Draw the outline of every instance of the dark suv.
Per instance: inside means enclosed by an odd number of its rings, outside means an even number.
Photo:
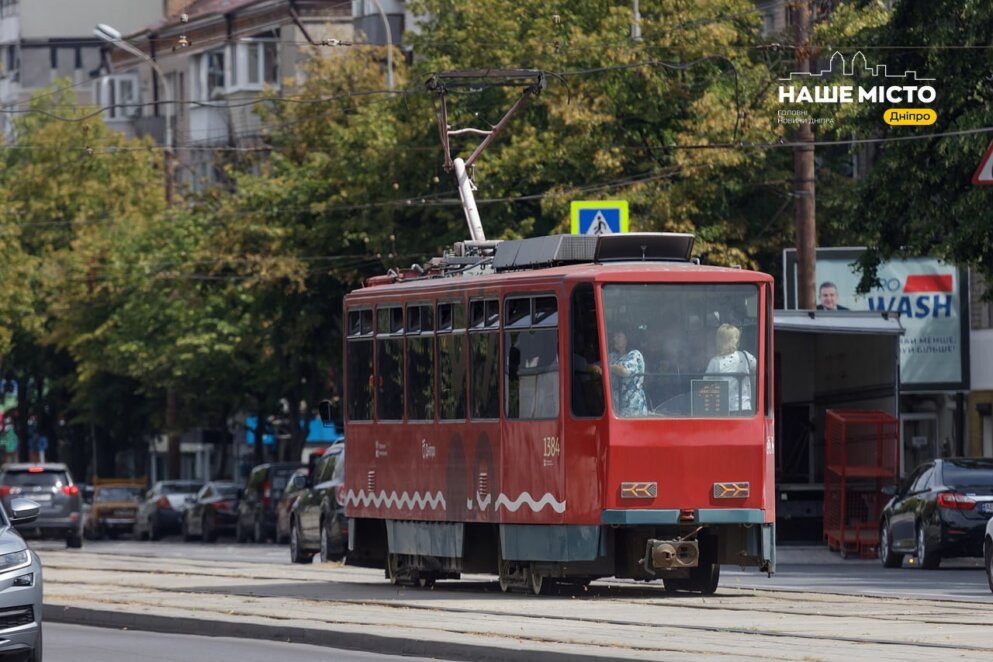
[[[269,463],[256,466],[252,471],[245,486],[244,493],[239,505],[236,526],[236,539],[242,543],[251,537],[258,544],[276,536],[276,506],[292,474],[304,465],[300,463]]]
[[[291,560],[296,563],[307,563],[311,561],[315,552],[319,552],[322,562],[341,560],[346,555],[348,546],[348,522],[344,509],[345,443],[336,443],[327,449],[308,478],[308,488],[301,492],[291,511],[290,550]]]
[[[11,497],[25,497],[37,502],[40,507],[39,516],[34,522],[18,527],[21,535],[65,539],[67,547],[78,548],[82,546],[81,525],[82,500],[78,486],[74,483],[66,465],[61,463],[10,463],[0,468],[0,499],[9,513]]]

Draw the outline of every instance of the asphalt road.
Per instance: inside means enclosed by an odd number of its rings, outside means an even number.
[[[427,658],[404,657],[352,651],[308,645],[255,640],[181,635],[79,626],[48,622],[44,626],[45,659],[49,662],[133,662],[138,659],[147,662],[188,662],[207,659],[213,662],[325,662],[332,660],[339,662],[427,662]]]
[[[784,590],[805,592],[965,601],[993,604],[993,600],[980,559],[946,559],[938,570],[922,570],[913,566],[913,558],[908,558],[901,569],[883,569],[877,560],[855,559],[842,560],[836,555],[822,554],[827,563],[779,563],[776,574],[769,578],[753,569],[743,570],[733,566],[723,566],[721,584],[725,587]],[[123,540],[111,541],[85,541],[84,550],[104,554],[133,555],[164,559],[177,558],[222,564],[232,558],[245,563],[274,564],[290,564],[287,546],[270,544],[238,544],[227,538],[215,543],[192,542],[183,544],[177,537],[155,542]],[[489,584],[485,576],[468,576],[461,582],[439,582],[438,588],[458,591]],[[38,541],[33,543],[43,555],[45,549],[64,549],[64,544],[52,541]],[[629,583],[606,579],[593,585]]]

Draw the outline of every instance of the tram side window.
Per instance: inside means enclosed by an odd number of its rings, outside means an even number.
[[[348,397],[347,408],[348,419],[354,421],[371,420],[373,416],[373,352],[372,329],[372,310],[353,310],[348,312],[347,361],[347,368],[346,384]]]
[[[542,419],[558,417],[560,384],[559,377],[557,310],[557,301],[553,296],[510,299],[506,300],[505,339],[506,356],[505,369],[505,400],[507,417],[514,419]]]
[[[377,372],[376,376],[377,396],[377,418],[381,420],[402,420],[404,407],[403,374],[403,308],[397,307],[378,307],[377,314],[376,349],[377,355]]]
[[[498,299],[470,301],[470,323],[471,327],[469,335],[470,370],[472,401],[471,414],[474,419],[493,419],[499,417],[499,308]]]
[[[438,389],[440,418],[444,420],[466,420],[466,350],[465,313],[464,305],[460,303],[438,303],[438,322],[437,326],[439,383]]]
[[[571,301],[571,313],[572,317],[571,336],[571,394],[572,414],[577,417],[601,417],[605,411],[600,340],[594,291],[592,284],[581,284],[573,290]]]
[[[434,311],[431,305],[408,305],[407,310],[407,324],[406,328],[407,340],[407,416],[409,420],[434,420],[434,336],[433,329]]]

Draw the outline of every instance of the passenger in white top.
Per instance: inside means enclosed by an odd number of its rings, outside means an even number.
[[[716,345],[718,354],[711,359],[706,369],[707,373],[721,373],[733,376],[719,378],[729,383],[729,411],[751,411],[752,381],[757,369],[757,359],[747,351],[737,349],[741,333],[738,328],[730,324],[723,324],[716,330]]]

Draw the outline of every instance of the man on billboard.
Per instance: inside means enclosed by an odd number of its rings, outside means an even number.
[[[819,310],[849,310],[848,308],[838,304],[838,290],[836,285],[830,281],[823,281],[819,288],[819,304],[815,307]]]

